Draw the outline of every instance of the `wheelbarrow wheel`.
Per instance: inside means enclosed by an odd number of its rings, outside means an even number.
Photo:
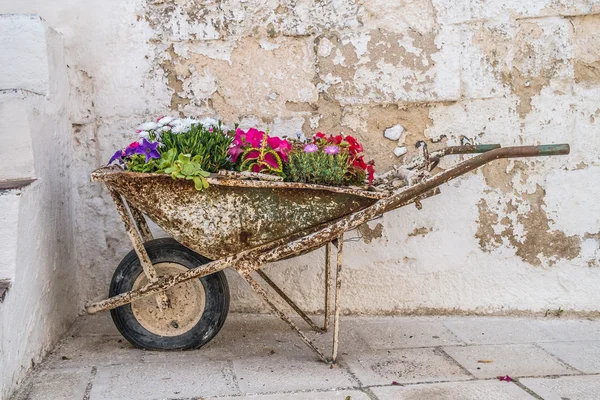
[[[111,310],[111,316],[120,333],[130,342],[140,348],[151,350],[182,350],[199,348],[210,341],[220,330],[228,314],[230,295],[225,273],[221,271],[201,278],[188,281],[166,290],[169,301],[169,308],[160,311],[155,296],[149,296]],[[146,242],[145,247],[158,276],[162,278],[186,271],[212,261],[187,248],[171,238],[163,238]],[[148,282],[136,253],[132,250],[120,263],[113,275],[109,292],[110,297],[141,287]]]

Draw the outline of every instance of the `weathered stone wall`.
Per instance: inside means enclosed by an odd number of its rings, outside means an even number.
[[[492,312],[552,309],[597,310],[600,298],[600,134],[600,3],[595,0],[377,0],[293,1],[103,0],[42,2],[27,0],[3,6],[1,12],[38,12],[65,36],[71,91],[70,116],[77,160],[71,169],[76,184],[78,253],[82,299],[106,293],[112,270],[130,247],[103,188],[86,180],[90,170],[104,163],[116,148],[128,142],[137,123],[162,114],[212,116],[249,125],[270,126],[277,133],[346,132],[361,139],[381,172],[400,160],[391,153],[397,144],[383,138],[383,130],[398,124],[407,130],[402,139],[409,148],[419,139],[434,145],[458,144],[463,136],[477,143],[526,144],[569,142],[573,148],[570,156],[498,162],[442,187],[442,195],[425,201],[422,212],[410,207],[390,213],[357,232],[349,233],[344,305],[349,312],[378,313],[469,311]],[[321,309],[321,252],[285,262],[272,272],[274,279],[292,291],[293,298],[310,310]],[[234,310],[260,310],[261,304],[240,280],[231,274]]]
[[[0,279],[10,279],[10,287],[0,298],[0,399],[7,399],[32,367],[36,366],[64,333],[79,313],[79,292],[76,281],[78,267],[74,255],[72,188],[69,171],[72,158],[71,125],[67,117],[68,81],[62,36],[50,27],[38,15],[0,15],[0,122],[0,241]]]

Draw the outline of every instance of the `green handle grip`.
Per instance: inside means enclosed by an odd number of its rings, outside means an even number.
[[[564,155],[571,153],[570,152],[570,148],[569,144],[554,144],[552,145],[543,145],[535,146],[538,148],[540,157],[541,156]]]

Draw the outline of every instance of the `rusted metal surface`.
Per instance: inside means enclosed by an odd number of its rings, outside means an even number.
[[[127,204],[131,214],[133,220],[144,242],[151,241],[153,237],[148,225],[143,215],[138,209],[134,207],[129,204]]]
[[[263,299],[271,308],[275,314],[276,314],[285,322],[286,322],[295,333],[298,334],[302,341],[324,362],[328,362],[327,358],[293,322],[290,318],[275,305],[261,286],[251,277],[249,273],[242,273],[242,275],[250,285]]]
[[[323,331],[326,332],[329,330],[330,316],[330,310],[331,302],[330,304],[331,272],[331,244],[332,243],[328,242],[325,247],[325,269],[324,273],[325,289],[324,320]]]
[[[158,282],[158,276],[146,251],[139,233],[136,229],[132,220],[127,213],[126,207],[122,198],[118,191],[109,186],[109,191],[114,202],[118,213],[123,223],[125,229],[134,247],[134,248],[144,272],[149,282],[154,283]],[[163,292],[157,293],[156,300],[158,305],[161,310],[168,308],[168,300],[167,295]]]
[[[103,174],[106,184],[118,191],[133,207],[138,209],[159,225],[180,243],[211,259],[219,259],[316,226],[324,222],[334,220],[366,207],[374,203],[373,192],[345,189],[340,191],[302,186],[278,182],[235,181],[246,183],[251,182],[265,184],[260,186],[233,186],[229,180],[214,180],[220,182],[230,182],[226,185],[215,184],[202,191],[197,191],[191,181],[175,180],[168,175],[131,173],[122,171]],[[382,194],[376,194],[379,199]]]
[[[237,179],[241,180],[250,179],[255,179],[263,181],[283,181],[283,177],[279,176],[247,171],[238,172],[236,171],[220,170],[217,175],[217,178],[222,179]]]
[[[316,332],[320,332],[323,330],[316,325],[313,320],[297,306],[290,297],[269,278],[264,271],[258,268],[257,273],[290,307]]]
[[[339,342],[339,333],[340,311],[341,290],[342,280],[343,252],[343,231],[338,238],[336,280],[335,292],[334,311],[333,339],[332,354],[331,361],[334,362],[336,361],[337,357]]]

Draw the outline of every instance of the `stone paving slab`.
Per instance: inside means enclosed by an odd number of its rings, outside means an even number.
[[[444,321],[444,325],[461,340],[469,344],[502,344],[525,343],[537,342],[547,340],[552,340],[551,334],[541,326],[538,325],[535,320],[519,318],[485,317],[466,317],[464,318],[450,318]]]
[[[426,348],[410,349],[378,351],[357,356],[344,358],[343,362],[353,372],[363,385],[390,385],[394,382],[407,383],[464,380],[473,379],[470,375],[438,349]]]
[[[450,330],[446,328],[440,320],[422,320],[407,318],[389,318],[385,320],[375,321],[361,321],[354,324],[354,328],[362,339],[366,342],[368,346],[374,349],[389,349],[419,347],[431,347],[456,344],[464,344]]]
[[[337,365],[332,366],[318,360],[311,354],[301,356],[280,356],[252,357],[233,361],[234,370],[237,377],[240,390],[244,393],[264,393],[282,391],[340,388],[357,386],[357,383],[346,370]]]
[[[494,381],[477,381],[473,382],[458,382],[404,386],[376,387],[371,388],[372,392],[376,395],[379,400],[533,400],[533,397],[513,383]]]
[[[136,348],[122,337],[108,336],[77,336],[75,337],[67,337],[51,355],[48,360],[48,364],[50,368],[70,368],[92,366],[127,364],[141,363],[145,351]]]
[[[368,395],[358,390],[340,390],[342,391],[323,392],[325,391],[317,392],[285,393],[258,395],[254,395],[238,397],[228,397],[210,398],[206,400],[349,400],[370,400]]]
[[[230,362],[222,361],[205,361],[197,363],[149,364],[122,365],[99,367],[96,375],[94,384],[90,394],[90,400],[142,400],[197,397],[240,394]]]
[[[600,375],[592,375],[590,376],[569,376],[554,378],[526,378],[520,379],[520,383],[524,385],[545,400],[598,400],[600,397]]]
[[[510,345],[488,345],[445,347],[444,351],[476,377],[481,379],[490,378],[506,375],[513,377],[524,376],[557,375],[575,374],[579,372],[567,366],[539,347],[529,344],[514,344]]]
[[[347,395],[353,400],[418,399],[526,399],[529,394],[516,384],[496,381],[495,376],[507,374],[529,385],[545,399],[600,399],[600,375],[581,375],[576,368],[587,373],[598,371],[600,357],[599,322],[588,320],[455,317],[343,317],[339,364],[333,367],[319,361],[284,324],[273,316],[232,314],[217,337],[202,349],[183,352],[154,352],[135,349],[122,337],[116,335],[109,314],[80,318],[46,359],[26,381],[12,400],[63,399],[88,400],[125,399],[143,399],[188,400],[201,398],[275,400],[325,399],[346,400]],[[306,332],[324,351],[330,352],[331,335]],[[506,344],[474,344],[482,341],[499,341]],[[574,375],[551,380],[549,375]],[[491,364],[476,363],[479,360],[493,360]]]
[[[535,324],[544,330],[551,341],[569,341],[592,340],[600,340],[600,320],[585,320],[563,319],[552,319],[550,320],[536,320]]]
[[[83,399],[90,379],[92,368],[75,368],[73,369],[43,370],[27,383],[21,392],[14,396],[12,400],[54,400],[77,399]]]
[[[545,350],[571,366],[582,372],[590,374],[596,373],[600,373],[600,341],[578,341],[576,342],[559,342],[539,343],[539,346]]]

